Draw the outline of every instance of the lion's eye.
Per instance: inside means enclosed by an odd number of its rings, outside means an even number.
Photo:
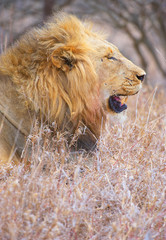
[[[108,59],[111,60],[117,61],[119,60],[114,57],[109,57],[108,55]]]

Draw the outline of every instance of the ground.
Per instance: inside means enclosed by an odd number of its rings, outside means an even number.
[[[10,176],[4,175],[0,183],[0,204],[1,208],[0,215],[0,239],[30,239],[54,239],[58,240],[65,239],[94,239],[98,240],[117,239],[144,239],[148,240],[153,239],[165,239],[166,235],[165,217],[166,215],[166,177],[165,173],[166,155],[166,98],[164,94],[156,89],[148,89],[144,87],[140,94],[129,99],[128,112],[123,117],[111,118],[107,127],[106,133],[102,137],[98,145],[98,150],[92,155],[72,154],[62,148],[56,148],[57,142],[63,144],[63,140],[61,136],[57,139],[52,140],[53,146],[51,147],[48,140],[50,133],[48,129],[42,130],[45,137],[45,141],[42,148],[40,144],[40,135],[34,135],[29,138],[30,143],[33,138],[32,149],[32,163],[26,168],[23,163],[18,167],[14,167]]]

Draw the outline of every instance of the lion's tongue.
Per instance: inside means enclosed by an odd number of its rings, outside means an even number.
[[[121,101],[120,97],[116,96],[113,97],[116,101],[121,102]]]

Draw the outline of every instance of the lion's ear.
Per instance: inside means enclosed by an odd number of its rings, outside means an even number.
[[[61,47],[54,51],[51,57],[52,63],[58,68],[63,70],[64,71],[68,71],[72,70],[73,66],[75,65],[76,61],[74,57],[74,55],[70,48]]]

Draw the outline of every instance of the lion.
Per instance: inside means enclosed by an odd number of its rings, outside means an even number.
[[[141,68],[135,65],[121,54],[116,46],[110,43],[100,34],[93,31],[91,25],[80,20],[75,16],[62,13],[52,17],[42,28],[34,28],[24,35],[12,46],[5,51],[0,57],[0,117],[1,121],[0,144],[0,165],[6,164],[11,161],[15,162],[19,162],[25,145],[26,139],[33,129],[35,119],[50,126],[57,125],[53,132],[65,132],[69,142],[79,129],[83,129],[75,145],[77,149],[93,150],[97,140],[99,139],[101,132],[105,125],[108,114],[117,114],[127,109],[126,98],[131,95],[137,94],[141,88],[145,73]]]

